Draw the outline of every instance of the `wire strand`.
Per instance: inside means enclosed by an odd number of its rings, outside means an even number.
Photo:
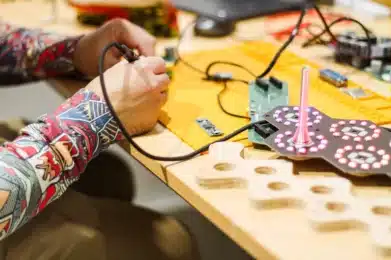
[[[247,68],[242,65],[233,62],[227,61],[215,61],[211,63],[210,63],[206,69],[207,70],[205,72],[207,76],[211,76],[210,71],[213,67],[220,64],[221,65],[228,65],[240,68],[244,70],[249,73],[249,74],[255,78],[256,78],[256,74],[252,72]]]
[[[205,72],[202,70],[194,66],[182,58],[182,57],[179,51],[179,48],[182,43],[184,37],[187,31],[194,25],[195,25],[196,21],[195,20],[186,25],[179,37],[176,49],[177,61],[177,62],[181,62],[185,65],[193,70],[202,74],[205,75]]]
[[[258,77],[259,78],[264,78],[273,68],[281,55],[294,39],[298,33],[304,17],[306,15],[308,8],[307,4],[303,9],[302,9],[298,20],[295,27],[292,31],[288,39],[287,40],[281,47],[277,52],[268,66]]]
[[[328,24],[325,18],[319,8],[315,5],[314,4],[314,8],[321,20],[323,24],[324,28],[324,30],[317,35],[305,42],[302,46],[304,48],[309,46],[319,39],[322,36],[327,32],[334,42],[338,43],[338,39],[337,38],[331,31],[331,27],[332,27],[341,22],[346,21],[350,21],[360,26],[364,32],[368,42],[367,44],[368,56],[370,59],[371,55],[371,45],[372,47],[371,39],[371,35],[373,35],[373,33],[365,26],[362,23],[355,19],[348,17],[341,17]]]
[[[232,113],[226,110],[223,105],[222,102],[221,97],[223,94],[227,89],[228,85],[227,86],[228,82],[226,81],[224,81],[223,84],[223,89],[218,93],[217,98],[218,104],[222,111],[228,115],[239,118],[246,119],[251,119],[250,117],[237,114]]]

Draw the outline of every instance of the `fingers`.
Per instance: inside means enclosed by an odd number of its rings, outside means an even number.
[[[160,107],[164,106],[168,99],[168,91],[170,80],[167,74],[159,74],[161,75],[156,75],[156,81],[159,82],[158,86],[156,89],[157,93],[158,91],[157,95],[159,95],[160,104]]]
[[[131,48],[137,48],[141,55],[147,56],[151,56],[155,55],[155,49],[156,41],[155,37],[150,34],[145,30],[138,26],[124,19],[116,19],[111,22],[113,27],[115,30],[115,37],[117,41],[126,45]]]
[[[167,74],[159,74],[154,76],[155,80],[155,89],[161,93],[166,92],[168,91],[168,87],[170,82],[170,80]]]
[[[160,75],[156,75],[156,82],[158,82],[158,84],[156,88],[155,89],[155,94],[158,100],[158,101],[157,105],[160,107],[164,106],[168,99],[168,89],[170,80],[167,74],[162,74]]]
[[[166,72],[166,68],[165,61],[160,57],[141,57],[140,60],[136,61],[137,64],[146,70],[148,70],[154,73],[155,74],[161,74]]]

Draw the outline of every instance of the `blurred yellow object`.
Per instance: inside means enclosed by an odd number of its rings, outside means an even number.
[[[391,0],[373,0],[373,2],[375,2],[391,8]]]

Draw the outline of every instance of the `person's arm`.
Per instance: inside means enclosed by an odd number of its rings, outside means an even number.
[[[86,167],[87,163],[112,143],[122,138],[121,132],[109,111],[104,101],[91,91],[84,88],[60,106],[54,113],[43,116],[35,123],[30,125],[23,129],[20,136],[12,142],[6,143],[0,150],[0,240],[5,238],[42,211],[47,205],[55,200],[64,193],[68,186],[77,180]]]
[[[73,61],[73,55],[76,46],[81,36],[75,37],[67,37],[49,33],[36,29],[31,29],[15,26],[0,19],[0,76],[3,75],[19,78],[21,80],[39,79],[57,76],[67,75],[76,71]]]

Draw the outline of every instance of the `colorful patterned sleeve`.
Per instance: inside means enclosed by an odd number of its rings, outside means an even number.
[[[71,38],[54,34],[44,32],[37,29],[28,29],[15,26],[5,22],[0,19],[0,75],[14,76],[24,80],[36,79],[71,74],[76,72],[73,62],[73,54],[77,43],[81,36]]]
[[[92,92],[82,89],[72,97],[62,104],[54,113],[42,116],[36,123],[29,125],[22,130],[19,137],[0,148],[0,240],[5,238],[42,211],[47,205],[60,197],[72,183],[76,181],[85,169],[88,162],[111,144],[122,139],[122,135],[105,102]]]

